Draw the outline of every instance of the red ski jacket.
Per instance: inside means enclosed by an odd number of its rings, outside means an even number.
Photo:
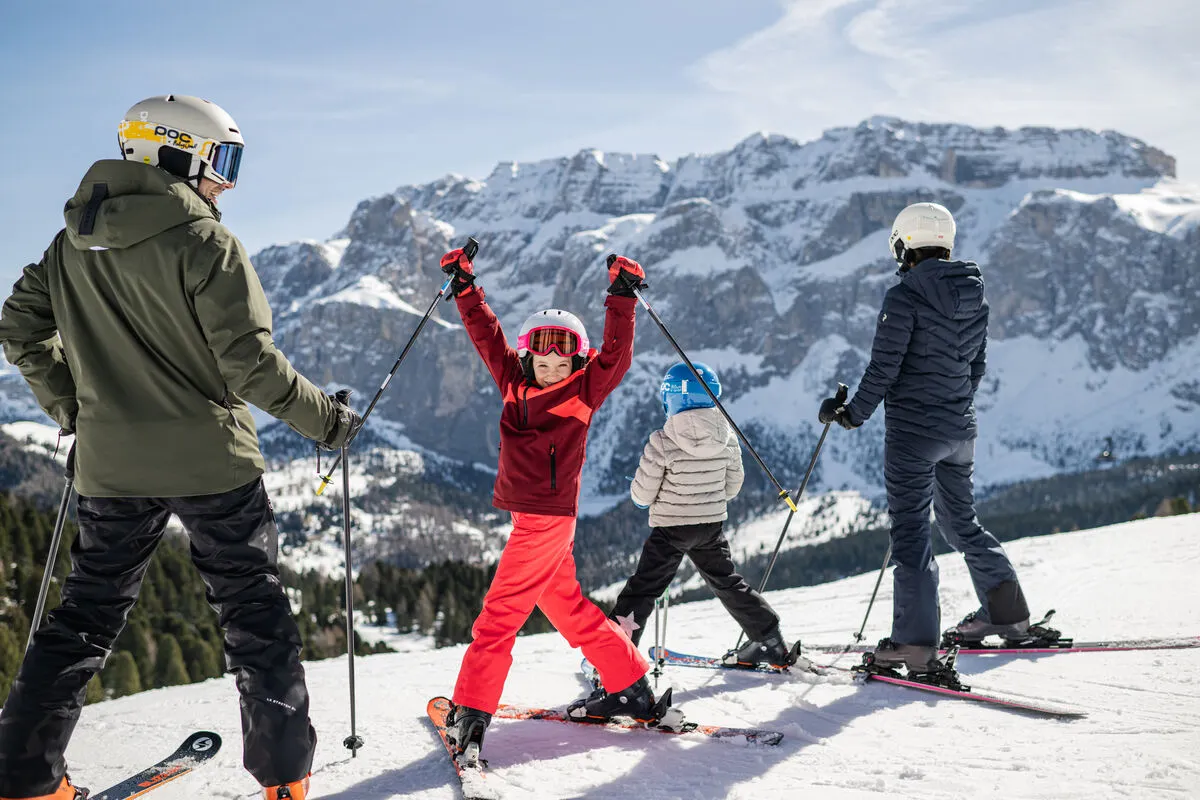
[[[459,296],[456,301],[466,329],[500,391],[503,402],[500,424],[499,468],[494,487],[493,505],[499,509],[525,513],[573,517],[577,515],[581,472],[586,455],[586,437],[593,413],[617,386],[631,364],[635,326],[636,299],[610,296],[605,300],[606,314],[602,348],[590,351],[585,366],[560,383],[543,389],[525,378],[516,350],[509,345],[497,318],[487,304],[482,290],[477,287]]]

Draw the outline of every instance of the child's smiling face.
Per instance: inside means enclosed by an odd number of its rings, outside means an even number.
[[[554,353],[542,356],[538,355],[533,355],[533,364],[534,380],[539,387],[545,388],[560,382],[569,377],[571,373],[572,359],[568,357],[560,356]]]

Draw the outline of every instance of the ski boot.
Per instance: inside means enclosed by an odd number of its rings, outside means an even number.
[[[292,800],[305,800],[310,784],[310,774],[297,781],[273,787],[264,787],[263,792],[264,800],[284,800],[288,797]]]
[[[1063,637],[1060,631],[1046,625],[1056,612],[1051,608],[1042,619],[1034,623],[1025,623],[1024,634],[1018,635],[1000,634],[1004,640],[1002,647],[1007,648],[1050,648],[1067,649],[1073,647],[1073,638]]]
[[[480,753],[485,732],[492,719],[492,714],[464,706],[454,705],[446,721],[448,742],[454,746],[458,754],[457,759],[463,765],[473,767],[480,763]]]
[[[863,664],[852,668],[853,672],[869,675],[873,674],[917,682],[959,691],[966,691],[970,688],[961,683],[955,665],[958,647],[951,648],[945,656],[939,657],[937,648],[932,646],[899,644],[886,637],[880,641],[875,651],[863,654]],[[899,672],[901,665],[906,669],[904,675]]]
[[[1027,638],[1030,626],[1028,618],[1014,623],[1002,624],[992,623],[981,609],[968,613],[957,625],[943,633],[942,646],[947,648],[955,646],[968,647],[981,645],[986,636],[996,635],[1006,640],[1019,641]]]
[[[800,644],[798,640],[790,649],[777,626],[759,640],[751,640],[739,649],[728,651],[722,658],[722,664],[728,667],[747,669],[761,669],[766,668],[781,670],[796,664],[800,656]],[[804,658],[805,666],[811,666]]]
[[[57,789],[53,793],[30,799],[33,800],[84,800],[88,797],[89,791],[87,788],[77,787],[71,783],[69,775],[64,775]],[[0,800],[10,800],[7,798],[0,798]]]
[[[615,717],[627,717],[649,725],[658,725],[664,718],[671,704],[671,689],[667,690],[657,701],[647,679],[644,675],[626,689],[610,694],[600,686],[585,698],[573,702],[567,709],[567,714],[571,719],[582,722],[606,723]]]

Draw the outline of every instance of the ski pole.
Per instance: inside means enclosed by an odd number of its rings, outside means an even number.
[[[797,511],[797,507],[788,492],[777,479],[744,434],[733,420],[720,401],[667,328],[665,324],[637,287],[633,287],[633,293],[642,306],[655,322],[708,395],[763,471],[779,491],[779,497],[783,499],[793,513]]]
[[[866,610],[862,624],[859,630],[854,636],[856,642],[861,642],[867,621],[887,567],[889,563],[892,552],[892,543],[889,541],[888,547]]]
[[[654,603],[655,638],[655,665],[652,673],[655,691],[658,687],[658,679],[662,673],[662,669],[665,662],[665,654],[664,656],[666,628],[666,610],[669,599],[669,586]]]
[[[444,282],[392,367],[383,380],[375,395],[361,416],[364,425],[392,379],[404,360],[438,304],[449,290],[453,277],[449,277]],[[340,453],[325,475],[320,476],[320,484],[315,492],[319,497],[331,482],[333,473],[337,470],[341,457]],[[478,241],[470,236],[463,250],[469,261],[473,261],[479,247]]]
[[[346,626],[349,674],[350,712],[351,734],[343,740],[344,746],[352,751],[352,757],[356,757],[358,749],[364,745],[363,739],[356,734],[356,712],[355,701],[356,691],[354,662],[355,658],[353,612],[354,587],[352,568],[351,522],[350,515],[351,506],[348,462],[349,452],[348,441],[341,449],[341,462],[343,490],[342,506],[343,516],[343,534],[345,557]]]
[[[28,637],[26,647],[26,654],[32,645],[34,637],[40,626],[50,586],[67,516],[73,489],[75,458],[75,444],[73,443],[67,455],[65,474],[65,484],[51,540]]]
[[[796,513],[794,505],[786,517],[784,525],[772,555],[760,583],[758,590],[760,594],[765,591],[769,578],[777,559],[791,523]],[[826,423],[814,451],[803,479],[797,491],[796,501],[802,497],[813,472],[824,443],[832,423]],[[839,405],[845,402],[848,395],[848,386],[839,382],[837,392],[835,396]],[[735,649],[740,648],[745,635],[743,630]]]

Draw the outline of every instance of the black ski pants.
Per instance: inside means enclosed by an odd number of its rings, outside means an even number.
[[[635,625],[631,638],[637,645],[655,602],[667,588],[674,577],[684,556],[688,556],[717,597],[751,640],[760,640],[780,625],[779,617],[762,596],[746,582],[738,572],[732,559],[728,541],[724,535],[722,521],[690,525],[653,528],[644,546],[635,572],[622,590],[610,615],[610,619],[631,618]]]
[[[245,767],[265,787],[302,779],[310,770],[316,738],[308,716],[309,700],[300,658],[301,640],[277,571],[278,532],[263,482],[259,480],[222,494],[173,498],[78,498],[79,533],[71,548],[72,568],[63,585],[61,606],[50,613],[24,660],[0,716],[0,797],[34,797],[55,791],[66,769],[64,753],[80,714],[89,680],[101,669],[136,600],[151,557],[162,536],[170,515],[175,513],[188,533],[192,559],[207,587],[206,595],[224,629],[226,662],[240,692]]]

